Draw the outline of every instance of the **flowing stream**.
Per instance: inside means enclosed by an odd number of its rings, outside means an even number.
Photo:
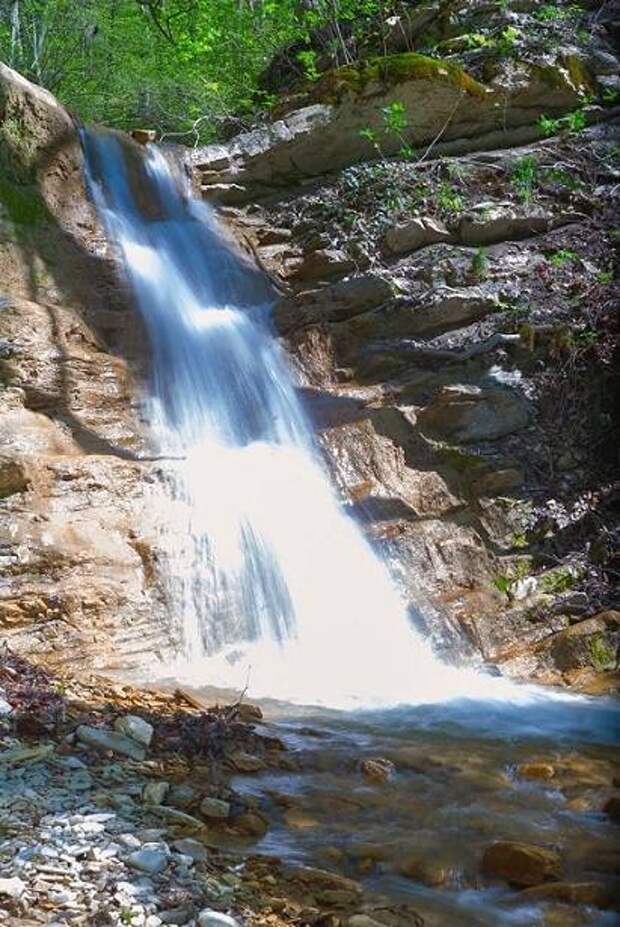
[[[149,337],[152,362],[150,413],[153,437],[162,453],[179,458],[170,475],[171,537],[166,569],[171,611],[179,618],[182,646],[177,660],[161,672],[189,684],[248,690],[253,697],[279,699],[271,713],[288,719],[292,749],[324,759],[309,784],[270,783],[282,791],[340,794],[340,801],[315,799],[320,810],[307,826],[273,831],[264,844],[267,850],[313,857],[329,844],[341,855],[356,828],[368,843],[405,841],[405,828],[419,827],[419,845],[439,854],[454,875],[447,892],[419,887],[417,897],[429,912],[444,911],[439,924],[546,924],[531,905],[499,910],[486,893],[469,895],[467,864],[455,862],[459,840],[470,841],[464,855],[469,862],[484,836],[520,836],[548,843],[560,839],[592,841],[609,824],[569,810],[565,790],[515,786],[511,770],[525,756],[552,753],[574,771],[567,758],[583,747],[586,764],[605,763],[617,713],[612,705],[526,686],[441,662],[413,627],[387,570],[333,490],[295,386],[294,377],[273,333],[269,315],[274,296],[263,276],[236,254],[221,234],[209,209],[189,196],[173,165],[157,147],[139,151],[112,133],[83,132],[90,192],[120,253]],[[348,805],[343,796],[359,791],[342,757],[378,753],[400,762],[414,754],[390,800],[372,801],[364,791]],[[311,721],[325,726],[328,748],[304,733],[310,720],[291,704],[325,706]],[[430,767],[421,758],[440,754],[449,759]],[[395,894],[413,891],[395,877]],[[576,923],[613,923],[605,916]]]

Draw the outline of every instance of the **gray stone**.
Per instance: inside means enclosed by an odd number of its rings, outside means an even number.
[[[191,918],[192,914],[190,910],[186,908],[178,907],[180,908],[169,909],[160,911],[159,914],[160,919],[163,924],[178,925],[185,925]]]
[[[529,421],[529,413],[527,405],[514,390],[499,388],[485,389],[470,385],[455,385],[443,387],[428,407],[419,413],[418,422],[423,433],[435,434],[448,439],[467,443],[493,440],[510,434],[526,426]]]
[[[153,726],[140,717],[132,715],[128,715],[115,720],[114,727],[116,731],[126,736],[131,738],[147,748],[150,745],[154,732]]]
[[[133,739],[122,734],[99,728],[82,725],[77,728],[76,733],[80,741],[99,750],[110,751],[123,755],[135,760],[141,761],[145,759],[146,755],[144,748]]]
[[[142,797],[145,804],[161,805],[166,797],[170,787],[169,783],[164,781],[149,782],[144,788]]]
[[[520,240],[544,233],[552,226],[552,217],[548,215],[519,215],[508,205],[501,204],[484,210],[474,211],[461,219],[458,229],[460,240],[466,245],[487,245],[512,240]]]
[[[11,878],[4,878],[0,879],[0,896],[7,896],[13,899],[19,899],[26,889],[26,883],[16,876]]]
[[[262,759],[256,756],[240,750],[233,753],[230,757],[236,769],[242,772],[256,772],[266,768],[266,765]]]
[[[176,851],[191,858],[195,862],[200,862],[206,860],[208,853],[206,847],[198,841],[191,838],[183,838],[174,842],[173,846]]]
[[[406,222],[392,227],[387,232],[384,239],[384,243],[386,250],[395,255],[407,253],[435,243],[453,241],[454,237],[448,230],[443,223],[430,217],[417,217]]]
[[[200,805],[200,812],[204,817],[214,819],[228,819],[230,812],[230,804],[225,801],[207,796],[202,801]]]
[[[126,861],[128,865],[137,870],[151,874],[157,874],[163,872],[168,865],[169,857],[169,850],[165,844],[145,844],[142,848],[133,852],[127,856]]]
[[[240,927],[239,921],[228,915],[209,909],[205,909],[198,915],[197,922],[200,927]]]

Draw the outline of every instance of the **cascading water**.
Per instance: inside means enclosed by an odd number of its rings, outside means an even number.
[[[172,605],[183,621],[184,655],[174,672],[195,683],[249,688],[252,694],[339,706],[438,701],[460,696],[522,700],[537,698],[533,689],[442,664],[413,629],[387,571],[333,493],[291,378],[268,321],[272,294],[263,277],[237,257],[218,232],[209,209],[185,194],[164,154],[150,146],[144,154],[112,134],[84,133],[83,140],[91,192],[113,241],[117,242],[151,341],[154,426],[163,451],[180,456],[173,487],[177,513],[185,513],[184,543],[173,551],[169,566],[175,593]]]

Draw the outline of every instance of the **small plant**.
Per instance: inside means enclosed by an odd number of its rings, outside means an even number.
[[[457,192],[453,186],[443,181],[439,187],[437,193],[437,205],[440,210],[447,213],[458,213],[463,209],[464,203],[462,196]]]
[[[608,271],[602,271],[598,272],[596,278],[598,283],[602,285],[608,285],[613,283],[614,277],[614,272],[610,270]]]
[[[488,37],[481,33],[469,33],[462,36],[461,38],[463,50],[476,50],[487,46],[491,44],[491,40]]]
[[[548,137],[558,133],[560,130],[561,124],[559,119],[554,119],[543,114],[539,117],[538,124],[544,135]]]
[[[386,130],[395,134],[400,135],[407,129],[408,124],[405,105],[400,101],[394,101],[382,109],[383,118]]]
[[[530,203],[533,196],[537,173],[537,165],[536,158],[531,155],[527,155],[515,161],[511,174],[511,182],[520,201],[525,204]]]
[[[131,927],[134,917],[134,913],[130,908],[126,907],[121,907],[119,914],[119,919],[122,924]]]
[[[486,277],[488,270],[488,258],[486,248],[481,247],[477,249],[472,257],[471,268],[471,272],[474,277],[480,280],[484,279]]]
[[[511,544],[512,548],[517,549],[522,549],[528,547],[529,543],[527,537],[524,533],[517,533],[512,536],[511,540]]]
[[[517,562],[512,570],[509,573],[497,575],[493,580],[493,585],[503,594],[509,596],[513,585],[529,576],[532,568],[532,561],[530,557],[524,556]]]
[[[317,65],[317,53],[313,50],[309,49],[300,51],[296,56],[303,69],[306,79],[311,82],[315,82],[319,79],[320,75]]]
[[[557,5],[545,4],[533,15],[541,22],[560,22],[575,18],[581,15],[582,11],[579,6],[573,4],[567,7],[563,8]]]
[[[563,566],[551,571],[539,579],[539,587],[541,591],[550,594],[560,594],[569,590],[574,586],[578,578],[573,569]]]
[[[583,110],[576,110],[564,117],[563,121],[570,132],[574,134],[578,134],[586,127],[587,123],[586,117]]]
[[[499,55],[505,57],[511,55],[514,51],[521,34],[519,30],[514,27],[510,26],[505,29],[502,32],[496,43],[496,48]]]
[[[548,257],[548,260],[554,267],[559,268],[567,264],[578,260],[578,255],[573,251],[566,249],[560,249]]]

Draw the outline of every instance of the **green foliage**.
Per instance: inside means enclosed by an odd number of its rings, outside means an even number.
[[[320,73],[317,67],[317,55],[315,51],[311,49],[308,49],[298,52],[297,59],[303,67],[305,78],[313,83],[318,80],[320,76]]]
[[[37,188],[32,186],[25,186],[14,183],[0,176],[0,216],[3,212],[9,220],[16,226],[34,226],[45,221],[48,216],[45,205]]]
[[[544,4],[534,15],[539,21],[546,22],[565,22],[565,21],[578,18],[583,12],[579,6],[572,4],[567,7],[562,7],[556,4]]]
[[[460,213],[465,205],[462,197],[454,187],[446,182],[442,182],[439,186],[437,191],[436,200],[438,209],[442,212],[450,214]]]
[[[516,160],[513,165],[511,173],[511,183],[519,199],[522,203],[527,204],[531,201],[536,183],[537,167],[536,157],[532,155],[528,155]]]
[[[382,113],[385,126],[387,131],[391,132],[399,136],[407,129],[408,124],[405,105],[400,101],[394,101],[387,106],[383,108]]]
[[[471,267],[471,273],[478,279],[483,279],[486,277],[488,270],[488,260],[486,248],[481,247],[477,249],[472,258]]]
[[[530,557],[522,557],[508,573],[496,576],[493,580],[493,584],[502,594],[509,595],[513,584],[529,576],[532,568],[532,561]]]
[[[559,268],[567,264],[578,260],[578,255],[573,251],[566,249],[560,249],[549,256],[548,261],[555,267]]]
[[[521,31],[513,27],[507,27],[502,32],[496,42],[496,49],[499,55],[503,57],[507,57],[513,54],[516,48],[518,42],[521,36]]]
[[[575,110],[560,118],[551,118],[545,115],[539,117],[538,124],[545,136],[549,136],[558,134],[563,131],[567,131],[571,134],[579,134],[586,127],[587,123],[586,115],[582,107]],[[587,98],[584,103],[588,102]]]
[[[539,587],[541,591],[550,594],[560,594],[569,590],[574,586],[578,578],[574,570],[568,567],[562,566],[542,576],[539,581]]]

